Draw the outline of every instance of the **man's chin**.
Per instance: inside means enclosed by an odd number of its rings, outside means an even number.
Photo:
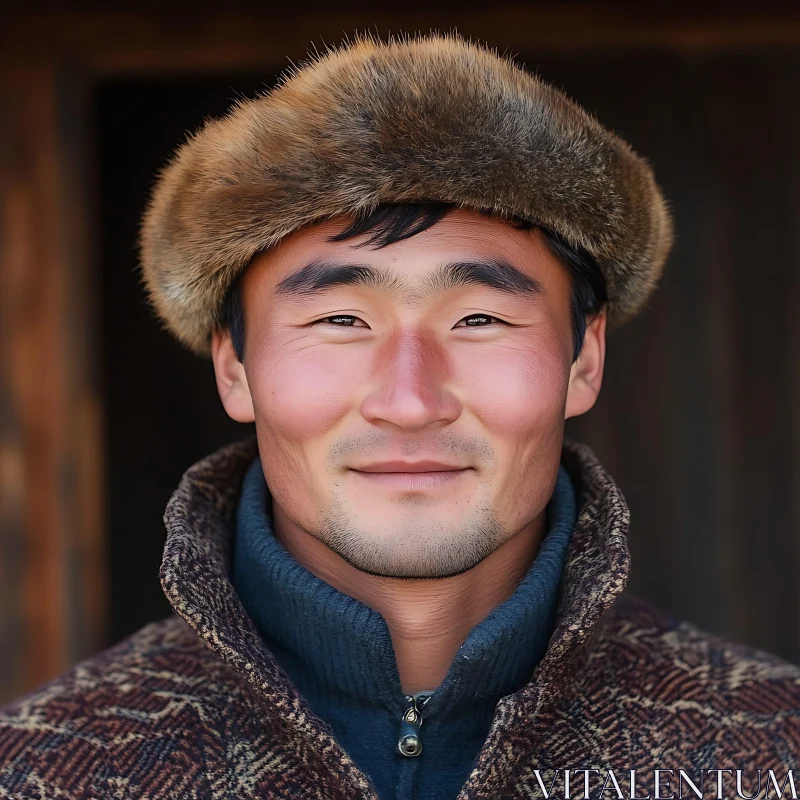
[[[457,576],[465,573],[476,567],[486,556],[477,557],[467,561],[444,563],[437,563],[430,558],[423,555],[418,559],[414,559],[413,555],[399,563],[390,559],[379,560],[374,557],[367,559],[360,557],[353,557],[343,553],[338,554],[352,567],[365,574],[388,579],[409,581],[414,580],[440,580]]]

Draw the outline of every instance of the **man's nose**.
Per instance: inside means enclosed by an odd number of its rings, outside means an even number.
[[[370,390],[362,402],[361,412],[365,419],[375,424],[388,423],[412,432],[422,430],[432,425],[439,427],[456,420],[461,415],[461,403],[453,391],[451,363],[445,348],[437,341],[432,333],[420,327],[399,332],[384,344],[376,355]]]

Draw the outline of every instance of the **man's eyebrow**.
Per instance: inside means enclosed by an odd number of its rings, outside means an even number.
[[[424,282],[423,292],[425,296],[433,295],[450,289],[473,285],[481,285],[515,295],[528,296],[544,294],[544,287],[538,280],[526,274],[510,263],[502,259],[487,259],[450,262],[443,264]]]
[[[277,296],[302,298],[318,294],[336,286],[360,286],[387,293],[397,293],[403,290],[418,299],[432,296],[450,289],[473,285],[481,285],[516,295],[529,297],[544,294],[544,287],[538,280],[524,273],[505,260],[499,259],[448,262],[440,265],[433,274],[427,277],[419,290],[407,286],[397,274],[366,264],[352,264],[320,260],[313,261],[277,284],[276,291]]]

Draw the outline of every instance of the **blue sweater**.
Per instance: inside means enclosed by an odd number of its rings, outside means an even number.
[[[422,695],[422,726],[416,728],[400,721],[410,704],[403,693],[388,626],[381,614],[319,579],[294,559],[272,534],[272,500],[257,456],[245,476],[238,512],[231,578],[243,604],[269,648],[315,713],[330,725],[337,740],[373,782],[383,800],[453,800],[465,783],[488,733],[497,701],[525,686],[545,651],[553,629],[560,579],[577,512],[574,489],[565,468],[561,465],[556,486],[546,511],[546,534],[531,567],[511,596],[474,627],[456,654],[440,687]],[[397,745],[403,733],[418,733],[423,749],[416,758],[402,755]]]

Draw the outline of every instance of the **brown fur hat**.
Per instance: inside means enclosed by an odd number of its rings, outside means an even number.
[[[273,90],[252,100],[238,102],[224,118],[209,121],[180,147],[160,174],[142,223],[140,238],[142,278],[151,301],[167,327],[184,343],[200,354],[210,353],[210,335],[227,289],[255,254],[302,226],[343,213],[358,214],[385,202],[440,201],[524,218],[553,230],[574,246],[582,246],[596,259],[608,283],[610,328],[637,313],[658,282],[672,241],[672,222],[647,162],[566,96],[509,60],[454,34],[432,34],[381,42],[368,35],[325,53],[287,74]]]

